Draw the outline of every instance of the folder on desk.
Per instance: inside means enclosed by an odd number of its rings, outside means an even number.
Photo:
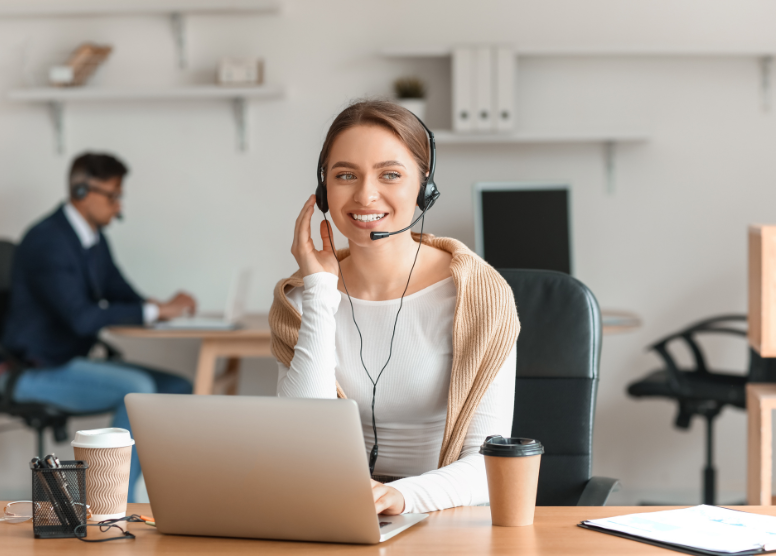
[[[609,518],[584,521],[578,526],[642,542],[688,554],[709,555],[748,556],[776,552],[776,517],[756,514],[714,506],[701,505],[690,508],[633,514]]]

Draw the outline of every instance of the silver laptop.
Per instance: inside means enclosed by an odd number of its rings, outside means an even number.
[[[365,444],[356,401],[350,400],[293,399],[270,397],[196,396],[153,394],[128,394],[125,399],[156,525],[160,532],[170,534],[369,544],[385,541],[426,518],[427,514],[376,515],[371,489]]]
[[[239,327],[238,321],[244,315],[251,283],[252,274],[250,269],[243,269],[236,275],[228,295],[223,319],[203,317],[183,317],[155,323],[154,328],[161,329],[192,330],[229,330]]]

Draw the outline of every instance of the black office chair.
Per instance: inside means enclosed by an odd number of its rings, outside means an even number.
[[[67,428],[67,422],[69,418],[74,417],[104,414],[111,410],[103,410],[92,412],[70,412],[47,403],[18,403],[13,400],[13,393],[16,382],[27,366],[16,357],[0,343],[0,364],[7,364],[9,376],[4,388],[0,395],[0,414],[4,414],[21,419],[28,426],[35,430],[37,434],[37,455],[42,458],[44,454],[44,434],[46,429],[51,429],[56,442],[63,442],[68,439]],[[5,321],[10,297],[11,275],[11,266],[15,246],[12,242],[0,240],[0,339],[2,339]],[[120,358],[120,352],[111,346],[104,345],[109,358]]]
[[[567,274],[553,271],[508,269],[499,271],[511,286],[516,300],[521,329],[517,344],[517,371],[512,436],[538,439],[546,449],[541,461],[537,505],[562,506],[572,505],[603,506],[611,493],[619,488],[618,480],[592,476],[592,438],[601,346],[601,325],[600,310],[593,294],[585,285]]]
[[[769,370],[756,353],[750,350],[750,375],[711,372],[695,336],[703,334],[726,334],[747,337],[746,327],[736,327],[735,323],[746,323],[747,315],[725,315],[704,320],[663,338],[649,347],[663,359],[664,368],[652,372],[642,379],[629,385],[627,391],[633,397],[657,397],[675,400],[679,406],[674,425],[680,429],[688,429],[694,415],[705,418],[706,428],[705,465],[703,473],[703,504],[714,505],[716,496],[716,472],[713,462],[713,429],[714,421],[726,405],[741,408],[746,407],[745,384],[749,381],[768,381]],[[688,347],[695,363],[691,368],[681,368],[668,349],[681,341]]]

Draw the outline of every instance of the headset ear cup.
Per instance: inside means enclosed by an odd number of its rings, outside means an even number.
[[[429,208],[438,197],[439,193],[434,182],[430,180],[421,187],[418,195],[417,202],[418,207],[422,210]]]
[[[88,185],[83,183],[79,183],[74,186],[72,192],[72,197],[77,200],[81,200],[85,198],[89,191]]]
[[[316,190],[316,204],[322,213],[327,213],[329,209],[328,204],[327,193],[326,186],[320,183],[319,184]]]
[[[417,199],[417,204],[420,210],[425,210],[427,204],[429,184],[428,181],[424,181],[419,191]]]

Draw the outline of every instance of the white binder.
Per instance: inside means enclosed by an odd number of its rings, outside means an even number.
[[[494,130],[493,101],[493,49],[489,46],[481,46],[475,48],[474,56],[475,60],[474,66],[475,80],[474,85],[475,95],[474,106],[475,110],[474,129],[480,131],[490,131]]]
[[[453,114],[453,129],[457,132],[467,132],[473,130],[473,77],[473,50],[468,47],[457,47],[453,49],[452,64],[452,78],[453,88],[452,92]]]
[[[514,89],[516,69],[516,58],[511,47],[505,46],[497,46],[495,50],[495,111],[494,115],[495,123],[495,129],[499,131],[512,131],[515,126],[515,93]]]

